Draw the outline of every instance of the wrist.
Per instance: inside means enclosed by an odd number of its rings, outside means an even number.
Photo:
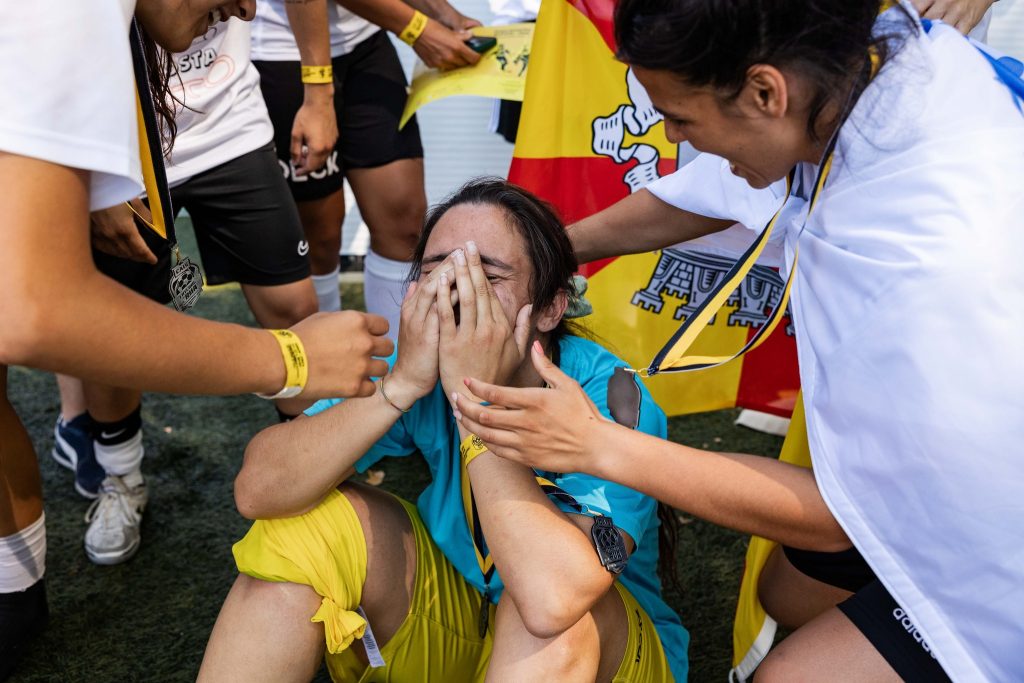
[[[421,398],[425,393],[420,390],[413,384],[405,381],[401,375],[397,375],[392,372],[382,378],[386,392],[386,399],[400,410],[405,411],[409,410],[415,402]]]
[[[333,83],[304,83],[304,104],[311,104],[320,106],[325,105],[333,105],[333,100],[335,92]]]
[[[601,421],[594,429],[590,430],[591,434],[581,446],[581,456],[578,471],[599,478],[611,480],[618,475],[617,466],[628,458],[620,457],[626,452],[620,449],[628,448],[627,444],[618,444],[618,438],[625,428],[609,421]],[[593,445],[600,444],[599,448]]]

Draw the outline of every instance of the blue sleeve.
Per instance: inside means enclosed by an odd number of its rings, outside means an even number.
[[[410,422],[406,419],[412,414],[412,409],[410,413],[404,414],[354,465],[357,472],[363,473],[384,457],[401,457],[409,455],[415,452],[416,448],[407,425]],[[303,413],[308,416],[314,416],[343,402],[344,399],[320,399]],[[397,349],[387,360],[389,369],[394,365],[397,355]]]

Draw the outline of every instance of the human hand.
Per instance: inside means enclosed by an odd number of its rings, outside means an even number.
[[[578,383],[564,373],[546,357],[539,341],[531,346],[531,361],[550,388],[508,388],[474,379],[465,380],[466,386],[472,394],[491,404],[488,408],[462,394],[448,395],[455,403],[455,417],[463,427],[483,440],[491,452],[504,458],[549,472],[590,472],[601,448],[603,429],[616,427],[613,422],[606,420]]]
[[[295,176],[303,176],[321,168],[333,150],[338,137],[338,130],[333,98],[333,86],[329,84],[306,84],[304,101],[294,118],[291,135],[290,154]]]
[[[367,396],[374,394],[375,386],[370,377],[382,377],[389,371],[385,360],[394,350],[394,343],[385,336],[388,330],[387,320],[380,316],[352,311],[317,313],[299,322],[291,328],[301,339],[306,352],[309,371],[306,387],[300,395],[304,398],[344,397]]]
[[[152,213],[138,197],[130,201],[131,207],[126,204],[120,204],[104,209],[92,212],[90,216],[90,228],[92,244],[98,251],[118,257],[145,263],[156,264],[158,259],[147,244],[136,226],[134,208],[146,222],[152,223]]]
[[[449,290],[449,275],[440,275],[436,303],[440,331],[439,354],[439,374],[447,397],[453,392],[466,392],[465,377],[477,377],[489,382],[506,383],[525,358],[530,334],[530,316],[533,305],[525,305],[518,311],[513,329],[483,269],[478,249],[474,242],[468,242],[465,250],[460,249],[453,252],[455,283],[458,296],[459,316],[457,324]]]
[[[439,329],[436,300],[439,279],[425,279],[423,283],[411,282],[402,305],[398,345],[401,350],[388,380],[388,395],[399,406],[406,409],[433,389],[439,378],[438,361]]]
[[[940,20],[952,26],[965,35],[971,31],[981,20],[992,4],[994,0],[912,0],[912,3],[922,18]]]
[[[428,21],[422,33],[413,46],[414,50],[427,66],[443,70],[447,70],[475,64],[479,61],[480,56],[463,42],[472,35],[467,31],[456,32],[437,21]]]

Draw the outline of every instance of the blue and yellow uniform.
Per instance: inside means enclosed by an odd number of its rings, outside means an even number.
[[[419,496],[416,506],[405,504],[412,520],[418,555],[416,584],[409,619],[382,649],[386,667],[365,669],[347,648],[353,638],[361,636],[365,622],[355,611],[365,574],[365,544],[358,521],[343,494],[334,491],[315,510],[297,518],[256,522],[247,536],[234,547],[239,570],[257,578],[310,584],[325,600],[314,620],[324,621],[328,640],[328,665],[335,679],[389,680],[387,670],[424,672],[425,680],[461,680],[483,680],[491,647],[491,634],[479,637],[477,615],[485,584],[463,508],[458,429],[440,383],[432,392],[421,399],[355,464],[360,473],[384,458],[421,453],[431,469],[432,481]],[[688,635],[675,614],[662,600],[658,575],[657,501],[624,486],[583,474],[539,473],[572,496],[587,511],[611,516],[616,526],[633,538],[637,546],[615,587],[624,601],[630,624],[629,644],[616,680],[686,680]],[[608,382],[615,368],[626,364],[598,345],[573,335],[560,340],[560,368],[579,383],[604,416],[609,416],[606,398]],[[666,417],[642,386],[639,430],[665,439]],[[488,594],[495,604],[503,591],[499,574],[490,578]],[[341,402],[333,399],[319,402],[306,412],[314,415]],[[568,514],[576,511],[554,497],[552,501]]]

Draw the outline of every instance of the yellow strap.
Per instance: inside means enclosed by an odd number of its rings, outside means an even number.
[[[267,331],[273,336],[280,346],[286,369],[286,377],[284,389],[295,387],[304,388],[308,379],[308,364],[304,347],[300,339],[294,332],[287,330],[274,329]]]
[[[301,82],[307,84],[324,84],[333,83],[333,68],[331,64],[324,66],[301,66]]]
[[[477,457],[483,453],[488,451],[487,447],[481,439],[476,434],[470,434],[460,443],[460,454],[463,462],[466,467]]]
[[[149,203],[152,216],[152,222],[144,221],[147,226],[163,238],[167,240],[167,234],[165,218],[155,174],[152,152],[150,148],[138,89],[136,89],[136,101],[137,121],[140,155],[144,184]]]
[[[413,46],[423,32],[428,22],[428,18],[421,12],[416,10],[412,18],[408,24],[400,33],[398,37],[409,46]]]

